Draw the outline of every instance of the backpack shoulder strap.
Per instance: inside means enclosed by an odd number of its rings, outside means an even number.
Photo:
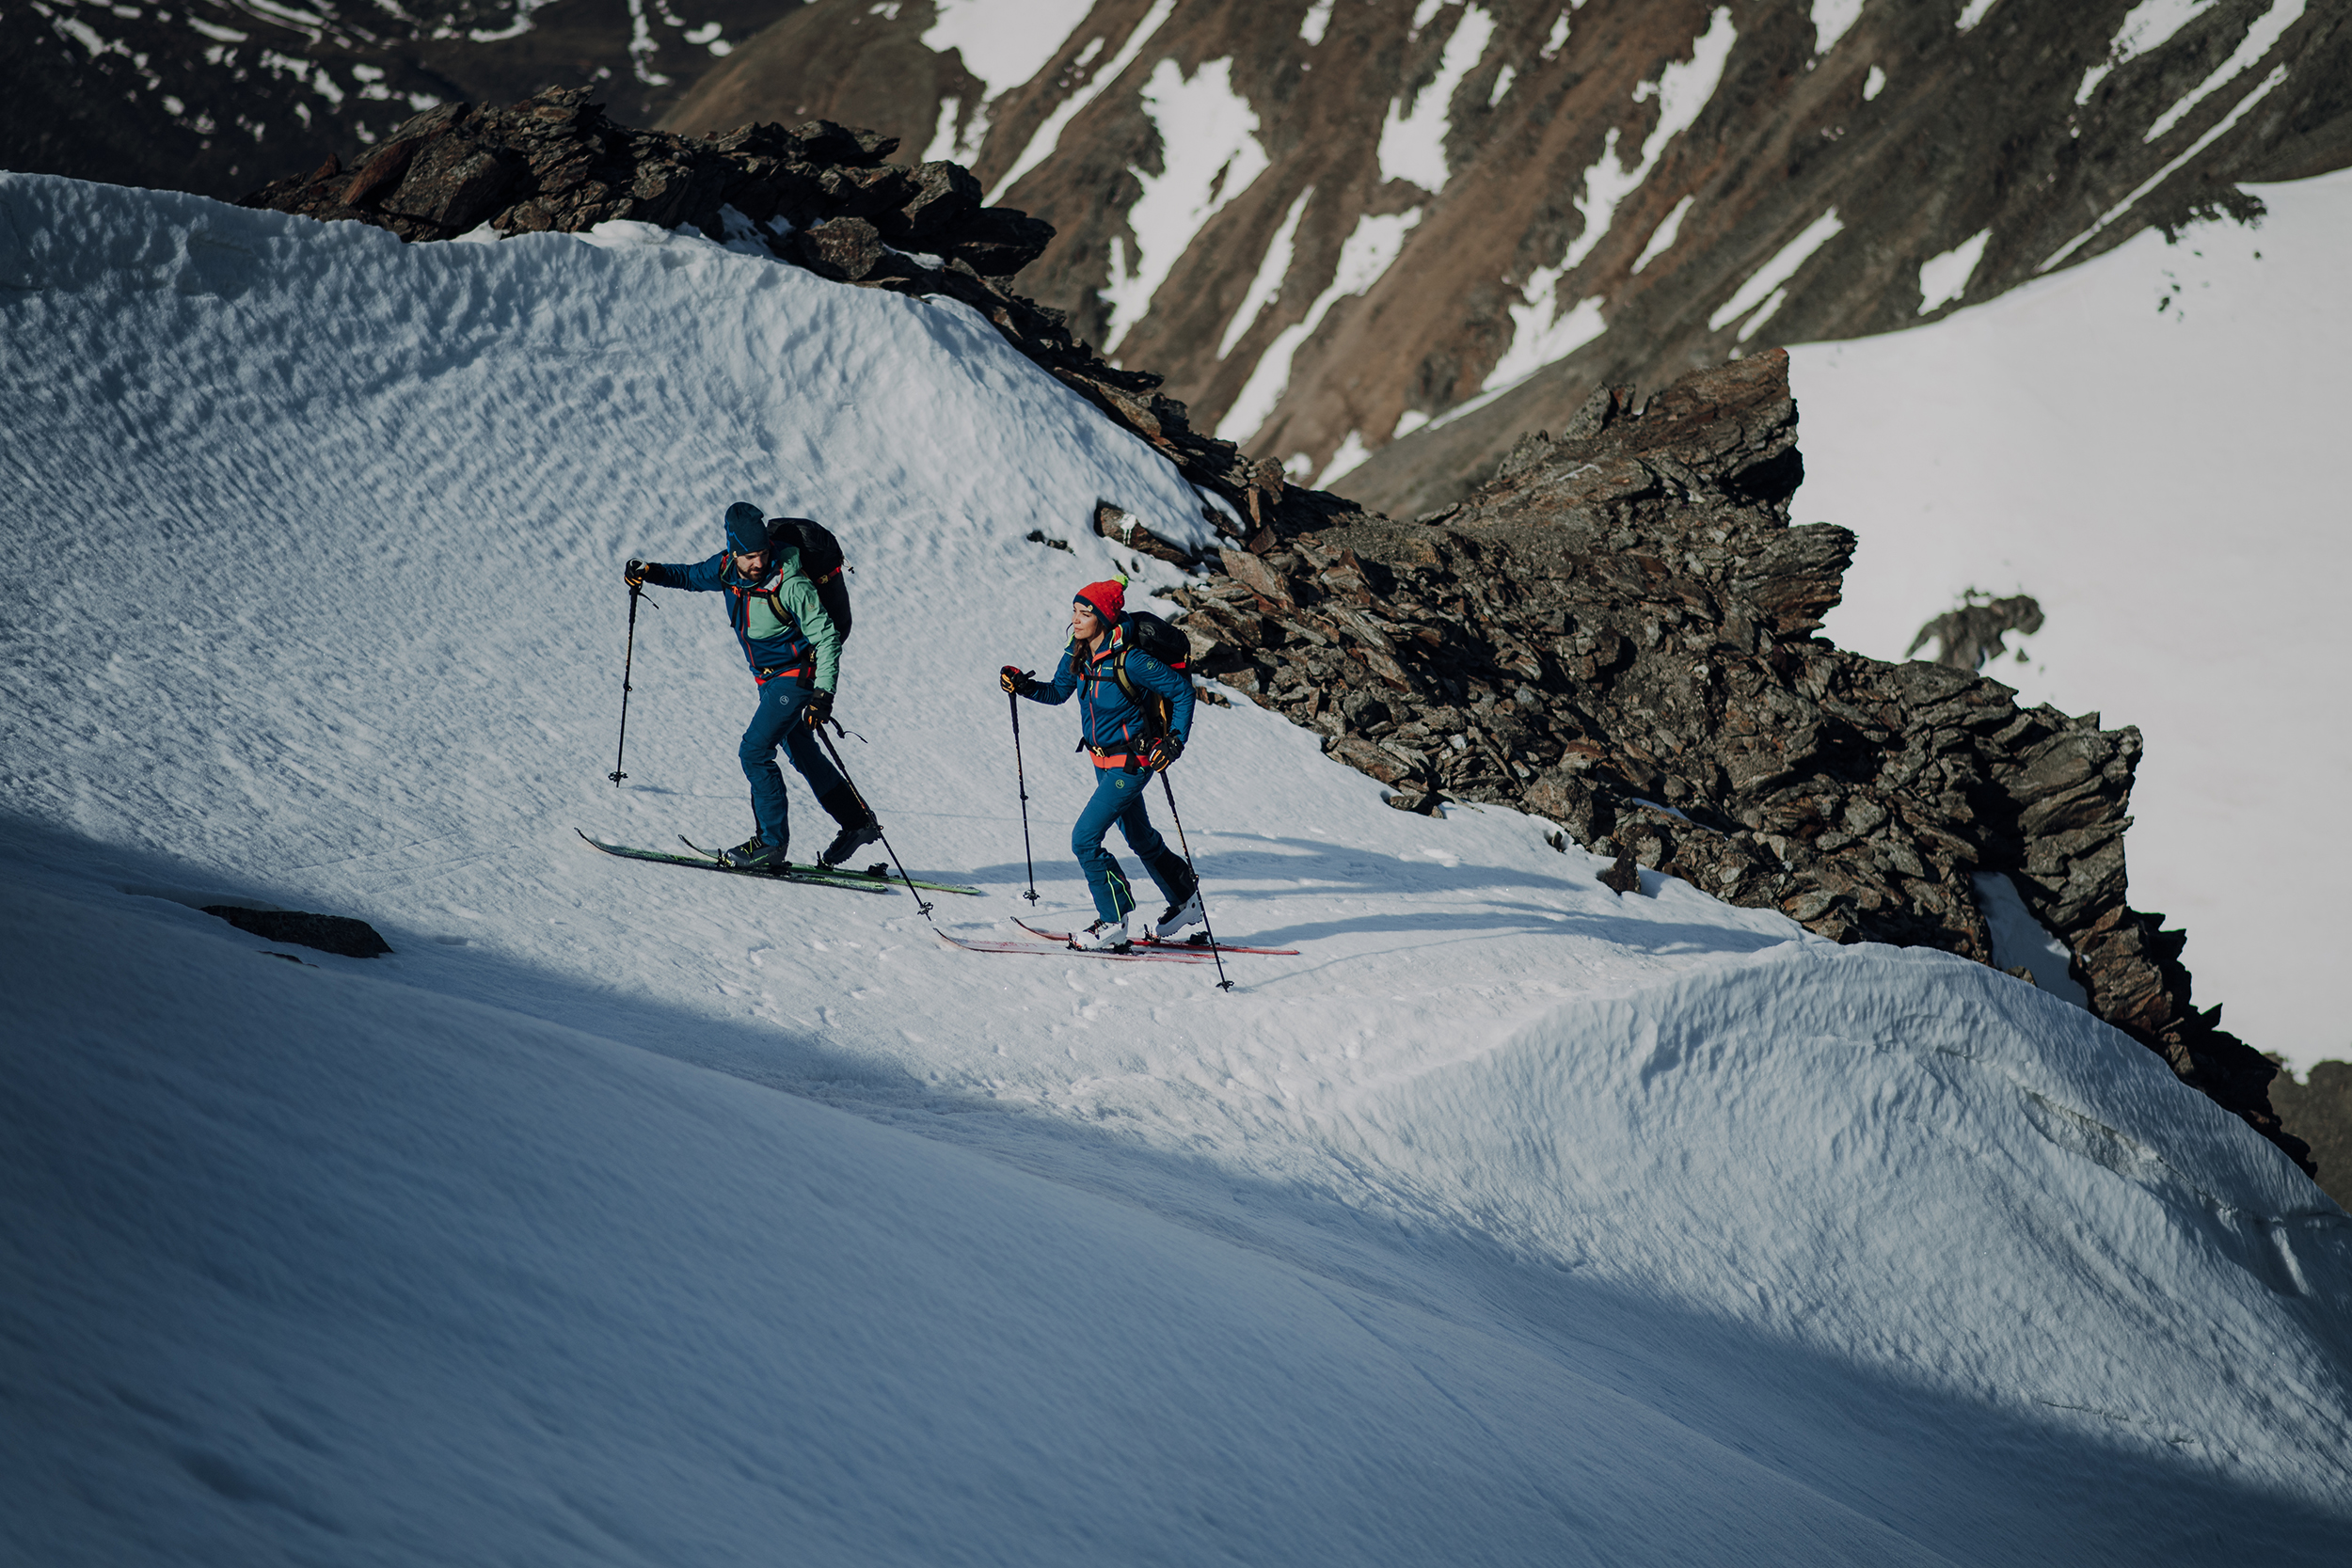
[[[1151,734],[1155,737],[1165,733],[1168,716],[1164,710],[1168,701],[1155,691],[1140,690],[1128,677],[1125,665],[1129,649],[1121,647],[1113,662],[1113,673],[1119,685],[1130,703],[1144,719]]]

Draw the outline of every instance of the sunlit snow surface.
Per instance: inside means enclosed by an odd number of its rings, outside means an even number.
[[[2332,820],[2352,767],[2344,686],[2352,640],[2342,601],[2352,556],[2339,471],[2346,405],[2341,366],[2352,326],[2341,260],[2352,247],[2352,172],[2253,188],[2272,210],[2260,230],[2201,226],[2169,247],[2153,231],[2092,261],[1917,330],[1792,351],[1806,480],[1795,501],[1800,518],[1849,526],[1861,542],[1826,634],[1844,647],[1899,659],[1918,628],[1968,588],[2035,595],[2048,626],[1987,672],[2036,702],[2139,726],[2146,739],[2128,840],[2132,902],[2184,926],[2200,1005],[2225,1004],[2224,1022],[2257,1046],[2302,1064],[2352,1053],[2338,981],[2352,932],[2339,891],[2352,880],[2352,841]]]
[[[1085,526],[1098,499],[1184,528],[1187,487],[970,315],[644,230],[405,248],[379,231],[31,177],[0,175],[0,729],[1,1233],[9,1239],[0,1500],[13,1547],[34,1562],[2140,1562],[2330,1561],[2349,1523],[2346,1221],[2274,1151],[2079,1008],[1955,958],[1831,945],[1656,877],[1621,900],[1511,812],[1406,816],[1273,714],[1208,706],[1173,780],[1222,934],[1301,946],[1298,958],[1235,958],[1232,995],[1202,967],[958,954],[930,942],[912,901],[615,863],[572,836],[729,838],[749,825],[732,752],[751,692],[713,600],[658,591],[638,622],[627,789],[611,786],[628,554],[705,555],[732,499],[825,517],[849,542],[859,613],[843,680],[847,759],[911,863],[986,891],[939,902],[955,929],[1001,936],[1025,879],[1000,663],[1048,664],[1073,588],[1119,563]],[[1088,782],[1067,715],[1030,707],[1023,731],[1045,919],[1073,919],[1083,897],[1061,841]],[[362,915],[396,954],[295,965],[190,906],[228,900]]]

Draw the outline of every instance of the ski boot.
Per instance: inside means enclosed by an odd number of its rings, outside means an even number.
[[[1071,936],[1068,945],[1079,951],[1125,953],[1133,950],[1124,919],[1115,922],[1099,920]]]
[[[1205,915],[1196,879],[1168,904],[1153,925],[1153,941],[1168,942],[1188,927],[1204,923]]]
[[[832,844],[818,856],[818,863],[828,869],[839,868],[856,850],[880,840],[882,829],[877,818],[869,815],[862,821],[843,825]]]
[[[844,784],[819,796],[818,804],[836,823],[840,830],[829,847],[818,856],[818,864],[828,869],[839,868],[858,849],[880,840],[882,830],[876,816],[851,787]]]
[[[788,864],[785,847],[770,847],[757,832],[743,844],[719,852],[718,858],[725,864],[736,869],[771,871],[782,870]]]

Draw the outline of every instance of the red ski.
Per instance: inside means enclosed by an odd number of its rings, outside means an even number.
[[[933,933],[944,944],[969,952],[1020,954],[1051,957],[1098,958],[1126,961],[1153,961],[1196,964],[1211,961],[1205,950],[1196,954],[1171,948],[1152,950],[1137,948],[1125,952],[1078,950],[1066,945],[1010,942],[971,941],[954,938],[933,927]]]
[[[1135,952],[1163,955],[1224,953],[1275,956],[1299,956],[1299,950],[1216,943],[1212,944],[1201,936],[1181,941],[1164,942],[1152,938],[1137,939],[1134,944]],[[1014,916],[1011,922],[1025,931],[1050,942],[1066,943],[1071,940],[1070,933],[1055,933],[1028,926]]]

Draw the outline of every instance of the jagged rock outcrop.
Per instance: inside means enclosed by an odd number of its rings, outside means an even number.
[[[289,911],[263,911],[228,905],[207,905],[202,911],[261,939],[305,946],[341,956],[365,958],[394,952],[371,925],[354,917]]]
[[[612,219],[696,228],[713,240],[755,239],[778,257],[841,282],[956,298],[981,312],[1013,346],[1169,457],[1194,483],[1221,495],[1253,529],[1271,525],[1285,492],[1279,464],[1248,460],[1234,446],[1191,430],[1184,404],[1160,393],[1157,374],[1111,367],[1070,333],[1061,316],[1009,292],[1009,277],[1037,259],[1053,236],[1052,227],[1009,208],[983,206],[978,182],[961,166],[938,160],[911,168],[887,161],[896,140],[825,121],[746,126],[702,138],[630,129],[610,120],[583,89],[551,89],[504,109],[444,103],[408,119],[349,168],[334,154],[308,174],[281,179],[241,199],[242,205],[383,227],[410,241],[445,240],[485,225],[501,234],[582,230]]]
[[[1356,512],[1222,557],[1223,580],[1181,594],[1200,669],[1323,736],[1327,752],[1391,786],[1395,806],[1424,811],[1442,799],[1499,802],[1552,818],[1582,847],[1677,876],[1731,903],[1776,909],[1831,939],[1932,946],[1990,962],[1994,954],[1972,879],[2007,874],[2035,916],[2066,944],[2095,1012],[2163,1055],[2177,1073],[2302,1159],[2268,1104],[2271,1064],[2191,1006],[2181,934],[2128,906],[2123,838],[2140,735],[2045,707],[2021,711],[2009,687],[1939,663],[1887,664],[1836,649],[1811,635],[1836,601],[1854,539],[1832,525],[1790,526],[1788,503],[1803,475],[1785,354],[1775,352],[1690,376],[1641,406],[1625,388],[1597,391],[1564,432],[1523,438],[1494,479],[1463,501],[1407,525]]]

